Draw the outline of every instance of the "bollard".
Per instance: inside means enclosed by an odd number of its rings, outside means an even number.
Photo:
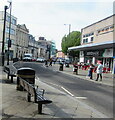
[[[60,63],[59,71],[63,71],[63,63]]]
[[[69,67],[69,63],[65,63],[65,67]]]
[[[25,80],[29,83],[33,85],[35,84],[35,70],[34,70],[31,68],[24,67],[19,69],[18,68],[17,75],[17,90],[18,90],[22,91],[23,89],[21,85],[20,84],[20,78],[19,80],[20,77]]]
[[[73,74],[76,74],[77,76],[78,72],[78,65],[73,65]]]

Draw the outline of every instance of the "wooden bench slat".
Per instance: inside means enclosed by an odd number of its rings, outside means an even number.
[[[13,83],[13,77],[16,77],[16,72],[15,72],[8,66],[4,66],[4,73],[5,71],[8,75],[8,80],[10,75],[11,77],[11,83]]]
[[[34,96],[34,102],[37,103],[38,103],[38,113],[40,113],[41,115],[42,111],[42,104],[47,104],[52,103],[52,101],[45,98],[44,95],[44,90],[41,90],[37,88],[37,89],[34,88],[36,87],[30,84],[26,81],[23,79],[19,77],[20,84],[28,93],[28,97],[27,95],[28,99],[27,99],[29,103],[31,100],[31,96]]]

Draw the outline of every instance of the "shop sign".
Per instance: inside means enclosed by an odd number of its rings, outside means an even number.
[[[103,52],[103,57],[113,57],[113,49],[112,48],[110,49],[105,49],[104,54]]]
[[[99,51],[84,51],[86,57],[87,56],[102,56],[103,51],[101,50]]]

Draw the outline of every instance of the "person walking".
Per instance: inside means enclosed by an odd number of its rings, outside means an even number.
[[[103,67],[102,62],[99,62],[99,64],[97,68],[97,76],[96,81],[98,81],[100,75],[100,81],[102,81],[102,77]]]
[[[88,72],[88,76],[91,78],[89,79],[93,79],[93,73],[94,65],[92,64],[90,64],[89,71]]]
[[[51,57],[50,59],[49,62],[50,60],[49,66],[52,66],[52,61],[53,61]]]
[[[48,60],[46,58],[45,62],[45,66],[48,67]]]

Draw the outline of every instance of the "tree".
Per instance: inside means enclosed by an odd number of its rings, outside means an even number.
[[[61,46],[62,48],[62,52],[66,54],[67,56],[68,49],[69,47],[78,46],[80,45],[80,39],[81,33],[78,31],[74,31],[72,32],[68,35],[63,37],[62,40]],[[77,51],[69,51],[69,55],[73,57],[77,57],[79,54],[79,52]]]

